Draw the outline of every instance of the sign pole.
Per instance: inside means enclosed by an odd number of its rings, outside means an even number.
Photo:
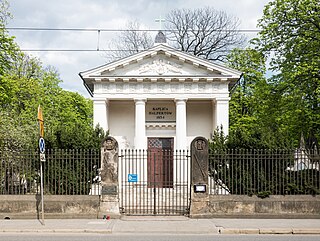
[[[44,225],[45,225],[44,218],[44,203],[43,178],[43,162],[45,162],[45,143],[43,138],[44,134],[44,121],[41,107],[39,104],[38,111],[38,117],[40,133],[39,145],[40,155],[40,179],[41,185],[40,183],[41,195],[41,212],[42,220],[41,224]]]
[[[43,187],[43,165],[41,161],[40,166],[40,170],[41,186],[41,205],[42,221],[42,225],[45,225],[44,220],[44,202]]]

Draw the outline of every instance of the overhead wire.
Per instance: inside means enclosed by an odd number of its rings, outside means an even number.
[[[147,32],[156,32],[160,29],[118,29],[96,28],[59,28],[37,27],[6,27],[6,30],[17,31],[66,31],[73,32],[71,31],[86,32],[97,32],[97,45],[96,49],[58,49],[54,48],[48,49],[20,49],[20,51],[31,52],[97,52],[101,51],[106,52],[113,52],[118,51],[122,52],[133,51],[129,49],[128,50],[124,49],[101,49],[100,44],[101,32],[124,32],[128,31]],[[229,31],[233,32],[246,33],[257,33],[261,30],[257,29],[236,29],[238,30],[230,29],[218,29],[214,31],[226,32]],[[166,32],[174,32],[178,30],[170,30],[160,30]],[[187,31],[194,31],[191,29]],[[224,52],[229,52],[228,50]]]
[[[96,28],[57,28],[37,27],[6,27],[7,30],[26,31],[82,31],[87,32],[85,31],[92,32],[98,32],[96,31],[103,32],[124,32],[128,31],[147,32],[156,32],[160,30],[158,29],[116,29]],[[241,32],[245,33],[256,32],[262,31],[258,29],[218,29],[212,31],[226,31]],[[160,31],[167,32],[173,32],[178,30],[173,29],[169,29],[163,30],[163,29]],[[195,29],[190,29],[187,31],[193,31],[197,29]]]

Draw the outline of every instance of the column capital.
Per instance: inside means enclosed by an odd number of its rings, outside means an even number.
[[[134,98],[134,102],[137,103],[141,102],[139,103],[143,102],[144,103],[148,100],[145,98]]]
[[[92,99],[94,103],[99,104],[104,104],[109,105],[109,99],[105,98],[97,97]]]
[[[173,100],[177,103],[178,103],[185,102],[183,103],[187,102],[188,98],[176,98]]]

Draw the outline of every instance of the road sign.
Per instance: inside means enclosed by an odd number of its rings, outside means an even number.
[[[40,153],[43,153],[41,154],[45,153],[45,142],[43,138],[41,137],[39,140],[39,147]]]
[[[44,153],[40,153],[40,160],[41,162],[45,162],[46,161],[45,156],[45,154]]]
[[[128,174],[128,182],[138,182],[138,175],[136,174]]]

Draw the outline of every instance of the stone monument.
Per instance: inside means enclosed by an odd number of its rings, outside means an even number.
[[[120,215],[119,201],[118,182],[118,158],[119,154],[118,149],[118,143],[114,138],[109,136],[103,140],[101,147],[101,188],[100,205],[98,217],[102,217],[106,216],[115,217],[119,217]]]
[[[191,149],[191,198],[190,217],[204,217],[208,212],[209,195],[208,180],[208,171],[209,167],[208,158],[208,141],[203,137],[197,137],[192,141],[190,151]]]

